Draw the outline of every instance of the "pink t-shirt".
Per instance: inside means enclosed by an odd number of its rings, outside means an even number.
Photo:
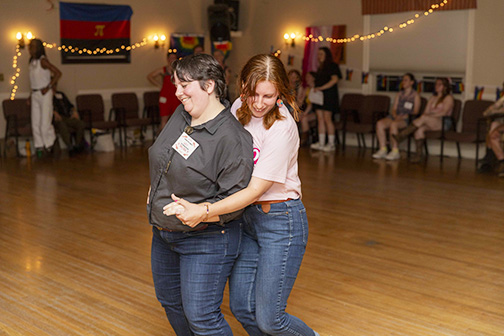
[[[274,182],[272,186],[258,199],[262,201],[296,199],[301,198],[301,183],[298,174],[298,164],[297,159],[298,155],[299,141],[298,129],[295,121],[285,106],[281,106],[280,111],[284,119],[275,121],[273,125],[267,131],[263,125],[263,118],[252,117],[251,121],[243,127],[253,136],[254,158],[254,168],[252,176],[265,180]],[[241,100],[237,99],[231,107],[231,111],[236,118],[236,110],[242,105]]]

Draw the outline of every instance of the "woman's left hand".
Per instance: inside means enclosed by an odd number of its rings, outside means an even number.
[[[182,221],[182,223],[191,227],[194,227],[203,221],[207,217],[206,208],[204,205],[191,203],[173,194],[172,195],[173,202],[163,207],[163,213],[168,216],[172,215],[176,215],[178,219]]]

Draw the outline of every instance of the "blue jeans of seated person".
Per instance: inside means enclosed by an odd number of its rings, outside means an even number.
[[[164,308],[169,321],[177,336],[212,335],[232,335],[232,332],[220,309],[223,298],[224,288],[240,249],[242,234],[242,222],[237,220],[227,224],[223,227],[215,225],[201,231],[187,232],[173,232],[161,231],[153,227],[153,234],[151,250],[151,264],[154,283],[157,298]]]
[[[308,223],[305,208],[300,200],[292,200],[280,203],[272,204],[269,213],[264,212],[261,205],[250,205],[243,214],[244,230],[240,255],[234,266],[230,281],[230,306],[235,317],[240,321],[247,332],[250,336],[269,335],[285,335],[308,336],[316,335],[314,331],[298,318],[285,312],[287,301],[298,273],[304,255],[308,237]]]

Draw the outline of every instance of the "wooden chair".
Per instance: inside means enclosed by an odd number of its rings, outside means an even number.
[[[375,149],[375,130],[376,122],[388,115],[390,104],[390,97],[383,95],[365,95],[360,107],[354,117],[350,122],[348,116],[345,116],[344,121],[345,124],[343,130],[343,147],[345,146],[346,140],[346,132],[357,133],[358,145],[360,149],[361,146],[361,138],[363,147],[366,148],[365,138],[365,134],[372,134],[372,149]]]
[[[348,93],[343,95],[341,102],[340,109],[340,121],[334,123],[336,132],[336,139],[339,141],[338,131],[340,131],[344,134],[347,121],[349,118],[353,120],[356,116],[358,111],[361,107],[364,100],[364,95],[357,93]],[[342,144],[343,150],[346,145],[345,140],[346,140],[345,136],[342,136]]]
[[[444,136],[446,141],[455,141],[457,146],[458,158],[461,159],[460,143],[474,143],[476,146],[476,166],[478,165],[479,147],[480,143],[485,142],[486,130],[486,119],[483,118],[483,112],[494,103],[492,101],[484,100],[470,100],[465,102],[462,117],[462,128],[460,133],[453,130],[445,132]]]
[[[19,149],[19,137],[32,137],[31,116],[31,111],[26,98],[11,100],[7,99],[2,102],[3,111],[6,122],[5,137],[4,141],[3,156],[6,157],[6,150],[8,138],[13,137],[15,138],[16,152],[17,156],[20,156]]]
[[[119,124],[123,131],[125,146],[127,148],[126,137],[126,131],[128,127],[140,127],[141,135],[141,139],[143,139],[143,132],[144,128],[151,124],[151,118],[139,118],[139,108],[138,99],[135,93],[117,93],[112,95],[112,111],[111,115],[114,114],[115,115],[115,119]]]
[[[110,120],[112,116],[110,116],[108,121],[105,120],[104,115],[104,105],[102,96],[99,94],[88,94],[84,95],[78,95],[76,98],[77,109],[81,119],[85,122],[87,131],[89,130],[91,146],[93,150],[93,138],[94,136],[93,129],[99,129],[108,131],[111,130],[113,135],[116,128],[119,128],[120,147],[123,147],[121,129],[118,122]]]
[[[461,114],[462,104],[461,100],[457,99],[454,99],[454,105],[453,110],[451,116],[446,116],[442,118],[442,129],[439,131],[425,131],[425,141],[424,143],[426,156],[430,154],[428,152],[427,141],[428,139],[435,140],[440,140],[440,162],[444,161],[443,160],[444,152],[444,148],[445,132],[450,131],[455,131]]]
[[[153,138],[155,139],[157,131],[157,126],[160,125],[159,101],[160,91],[148,91],[143,94],[144,107],[143,114],[143,118],[150,118],[151,122],[153,134]]]

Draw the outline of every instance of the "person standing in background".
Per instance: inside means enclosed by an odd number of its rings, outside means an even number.
[[[172,77],[173,73],[172,64],[177,58],[177,53],[170,49],[167,54],[167,65],[157,69],[148,74],[147,79],[153,84],[160,88],[161,88],[159,100],[159,109],[161,121],[159,132],[164,128],[168,120],[180,103],[175,94],[176,89],[172,81]]]
[[[57,140],[54,128],[52,124],[53,114],[53,92],[51,89],[58,81],[62,75],[60,70],[48,61],[45,53],[45,49],[40,39],[31,39],[29,46],[30,59],[29,62],[29,72],[31,91],[30,99],[28,101],[31,105],[31,120],[34,143],[37,156],[41,157],[46,153],[52,153]]]
[[[328,47],[321,47],[318,51],[318,57],[319,65],[315,82],[315,86],[313,92],[323,91],[323,102],[320,108],[316,109],[318,124],[319,142],[312,144],[311,148],[316,150],[331,151],[335,151],[335,128],[333,120],[335,114],[339,113],[339,100],[338,83],[342,76],[338,64],[333,61],[332,53]],[[327,134],[327,146],[325,143],[326,132]]]

